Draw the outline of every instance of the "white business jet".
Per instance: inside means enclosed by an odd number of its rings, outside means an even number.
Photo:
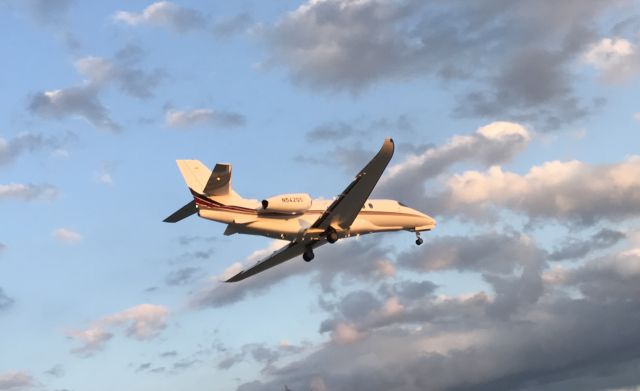
[[[416,233],[416,245],[424,243],[419,232],[432,230],[436,224],[435,219],[394,200],[368,198],[395,152],[393,139],[386,139],[377,155],[361,170],[343,192],[333,200],[311,199],[307,193],[282,194],[262,200],[244,199],[231,188],[231,164],[216,164],[213,172],[198,160],[177,160],[177,164],[194,199],[163,221],[174,223],[196,213],[203,218],[226,224],[225,236],[238,233],[258,235],[291,241],[287,245],[254,265],[230,278],[225,282],[236,282],[261,272],[300,255],[308,262],[314,258],[314,249],[327,243],[334,243],[340,239],[372,233],[404,230]]]

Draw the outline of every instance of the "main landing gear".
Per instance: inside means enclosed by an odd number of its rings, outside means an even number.
[[[423,240],[420,236],[420,232],[416,231],[415,234],[416,232],[416,242],[415,240],[416,245],[421,246],[419,245],[423,244]]]
[[[314,257],[314,253],[312,248],[307,248],[303,254],[303,260],[307,262],[310,262]]]
[[[331,244],[335,243],[338,239],[338,235],[334,228],[329,228],[327,231],[326,236],[327,242],[331,243]]]

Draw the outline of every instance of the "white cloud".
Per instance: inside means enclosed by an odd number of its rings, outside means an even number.
[[[140,340],[152,339],[157,336],[166,326],[166,322],[169,312],[166,307],[152,304],[142,304],[105,317],[93,322],[91,326],[83,330],[70,332],[68,336],[81,342],[81,346],[72,350],[73,353],[90,354],[102,348],[105,343],[113,337],[113,330],[124,327],[125,335]]]
[[[160,1],[152,4],[147,7],[140,13],[121,11],[117,12],[113,17],[114,21],[123,23],[134,26],[147,24],[170,28],[178,32],[188,32],[186,31],[201,29],[206,26],[207,22],[204,16],[198,11],[188,8],[183,7],[167,1]]]
[[[339,344],[348,344],[354,342],[361,336],[357,330],[354,326],[345,323],[339,322],[335,327],[332,333],[332,340]]]
[[[78,233],[67,228],[59,228],[54,230],[52,234],[57,240],[63,242],[72,244],[80,242],[82,240],[82,236]]]
[[[34,384],[33,378],[25,372],[12,371],[8,372],[0,373],[0,390],[19,390],[29,388],[33,386]]]
[[[637,174],[640,170],[640,156],[632,156],[619,163],[604,165],[592,165],[575,160],[566,162],[554,161],[532,167],[529,172],[523,175],[506,171],[496,165],[485,172],[468,171],[450,178],[446,184],[447,190],[437,197],[443,208],[455,213],[476,212],[485,210],[489,206],[505,207],[525,214],[532,219],[541,217],[565,220],[583,224],[593,223],[599,219],[618,220],[640,215],[640,178]]]
[[[387,260],[381,260],[377,262],[376,263],[376,268],[381,275],[385,277],[391,277],[395,276],[396,272],[395,266],[394,265],[391,261]]]
[[[56,198],[58,193],[57,189],[53,186],[45,184],[43,185],[10,183],[12,184],[0,184],[0,199],[7,198],[13,198],[25,201],[38,200],[51,200]]]
[[[592,65],[601,72],[601,77],[604,82],[611,83],[622,83],[640,74],[640,54],[635,46],[628,40],[621,38],[604,38],[594,44],[583,54],[583,60],[587,63]]]
[[[211,109],[203,108],[198,109],[181,111],[179,110],[169,110],[165,116],[165,121],[168,126],[176,128],[187,128],[195,126],[206,126],[222,128],[227,127],[236,127],[244,125],[245,119],[243,115],[233,112],[219,111],[215,111]]]
[[[382,309],[382,315],[385,316],[392,316],[396,315],[400,313],[404,310],[404,306],[399,302],[398,298],[394,296],[395,297],[390,297],[385,303]]]
[[[383,196],[401,200],[413,204],[417,204],[424,193],[424,182],[441,174],[454,165],[464,162],[478,162],[487,166],[508,161],[527,146],[532,137],[531,133],[522,125],[510,122],[498,121],[479,128],[472,134],[454,136],[443,145],[427,149],[420,154],[410,156],[403,162],[389,167],[381,180],[376,192]]]

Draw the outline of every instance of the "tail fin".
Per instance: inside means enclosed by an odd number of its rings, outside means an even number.
[[[231,164],[216,164],[213,172],[201,162],[198,160],[176,160],[177,164],[188,187],[197,193],[204,194],[208,196],[224,196],[232,193],[231,182]]]

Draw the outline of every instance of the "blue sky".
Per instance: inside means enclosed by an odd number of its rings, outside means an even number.
[[[344,0],[201,2],[0,0],[2,55],[0,137],[0,390],[276,390],[333,390],[638,389],[640,284],[640,176],[639,136],[640,12],[636,1],[497,1]],[[400,200],[437,218],[438,226],[418,249],[411,233],[392,233],[354,239],[323,247],[309,265],[298,259],[238,284],[219,284],[218,279],[234,262],[249,263],[282,245],[262,237],[223,236],[224,226],[193,217],[173,225],[161,221],[190,199],[174,160],[197,159],[212,167],[217,161],[233,163],[233,186],[243,197],[261,199],[278,193],[303,192],[328,199],[342,190],[388,136],[396,140],[396,154],[374,195]]]

